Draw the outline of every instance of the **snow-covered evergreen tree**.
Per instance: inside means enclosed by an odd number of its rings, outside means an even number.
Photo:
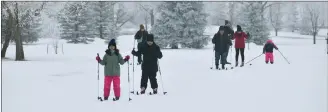
[[[179,43],[182,47],[195,48],[203,48],[208,42],[208,38],[203,35],[204,30],[207,23],[207,14],[204,12],[203,7],[204,6],[202,2],[165,2],[159,6],[159,10],[161,14],[161,16],[157,21],[151,31],[157,38],[154,40],[162,47],[167,47],[168,45],[172,48],[178,48]]]
[[[269,17],[271,25],[273,28],[275,32],[275,36],[278,36],[278,31],[280,31],[281,30],[283,26],[283,22],[282,19],[284,15],[283,14],[281,10],[282,6],[281,8],[281,4],[278,4],[270,6],[269,11]]]
[[[64,39],[68,40],[68,43],[85,43],[92,42],[94,39],[94,34],[92,31],[92,21],[91,17],[88,12],[88,2],[69,2],[65,5],[64,9],[61,10],[61,14],[59,16],[59,22],[62,29],[61,32],[61,38]]]
[[[266,22],[265,18],[262,18],[261,7],[263,5],[259,2],[249,2],[243,6],[241,15],[243,19],[240,20],[242,26],[244,31],[247,32],[249,32],[252,37],[250,41],[258,45],[263,45],[269,37],[270,33],[267,24],[266,26],[267,20]]]
[[[290,31],[294,32],[294,31],[299,29],[299,20],[300,22],[299,18],[299,14],[298,3],[296,2],[292,2],[290,5],[289,12],[287,13],[288,17],[287,16],[288,20],[287,22],[288,28],[289,30],[290,28]]]
[[[98,1],[96,2],[91,2],[91,8],[92,10],[90,12],[92,16],[93,21],[92,21],[94,26],[93,27],[94,32],[96,37],[103,39],[109,37],[109,28],[110,24],[114,18],[112,18],[112,14],[113,15],[111,10],[112,8],[110,7],[114,7],[114,4],[112,2],[106,1]]]
[[[23,15],[21,22],[21,37],[23,42],[30,43],[37,42],[40,37],[41,27],[41,19],[40,15],[35,15],[30,9],[26,11],[25,15]]]
[[[301,23],[299,27],[300,27],[300,34],[305,35],[312,35],[311,27],[310,16],[308,13],[307,8],[306,10],[305,6],[304,4],[304,8],[301,9],[301,19],[300,23]]]
[[[6,23],[7,25],[7,17],[3,11],[2,9],[1,12],[1,43],[4,43],[7,33],[8,35],[7,30],[8,32],[7,28]]]
[[[175,14],[175,9],[177,2],[162,2],[158,7],[159,15],[160,15],[158,19],[156,19],[155,25],[152,27],[151,32],[152,33],[153,33],[156,39],[154,39],[157,44],[161,47],[164,48],[169,46],[172,48],[178,48],[178,41],[181,41],[181,38],[177,38],[178,36],[176,32],[177,32],[178,28],[176,28],[177,18],[178,20],[176,12]]]

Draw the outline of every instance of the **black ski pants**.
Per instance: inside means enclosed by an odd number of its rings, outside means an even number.
[[[236,51],[235,59],[237,63],[238,61],[239,53],[240,51],[242,62],[244,62],[244,49],[246,48],[237,48],[235,49]]]
[[[143,70],[142,72],[141,83],[141,88],[147,88],[148,79],[150,80],[151,88],[153,89],[158,88],[158,85],[156,77],[157,73],[156,75],[157,72],[151,71],[147,71]]]

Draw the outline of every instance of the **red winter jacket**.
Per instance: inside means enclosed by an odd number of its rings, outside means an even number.
[[[235,48],[245,48],[245,40],[248,38],[246,33],[244,32],[235,32],[233,38],[231,39],[235,39]]]

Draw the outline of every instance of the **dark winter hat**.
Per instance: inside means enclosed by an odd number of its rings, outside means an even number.
[[[240,25],[237,25],[237,31],[242,31],[242,29]]]
[[[219,31],[224,31],[224,26],[220,26],[219,29]]]
[[[144,25],[142,24],[140,24],[140,29],[144,29]]]
[[[230,22],[228,20],[225,20],[225,25],[226,25]]]
[[[111,40],[108,44],[108,49],[111,45],[115,46],[116,49],[116,43],[115,39],[111,39]]]
[[[151,41],[154,42],[154,35],[152,34],[148,34],[147,39],[147,41]]]

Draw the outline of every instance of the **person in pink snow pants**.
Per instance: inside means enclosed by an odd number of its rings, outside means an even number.
[[[115,100],[119,100],[120,96],[120,64],[122,65],[130,59],[130,56],[128,55],[123,59],[116,46],[116,44],[115,39],[113,39],[109,42],[108,47],[109,48],[105,51],[106,53],[103,57],[102,61],[98,55],[96,58],[96,60],[102,65],[104,65],[104,76],[105,74],[104,81],[104,100],[108,100],[109,94],[110,96],[110,91],[112,82],[113,82],[113,86],[115,98]]]
[[[274,49],[278,50],[278,47],[274,44],[272,40],[268,39],[270,40],[267,40],[267,41],[263,48],[263,54],[265,54],[265,61],[268,65],[269,62],[269,60],[272,65],[274,62],[273,49],[276,48]]]

